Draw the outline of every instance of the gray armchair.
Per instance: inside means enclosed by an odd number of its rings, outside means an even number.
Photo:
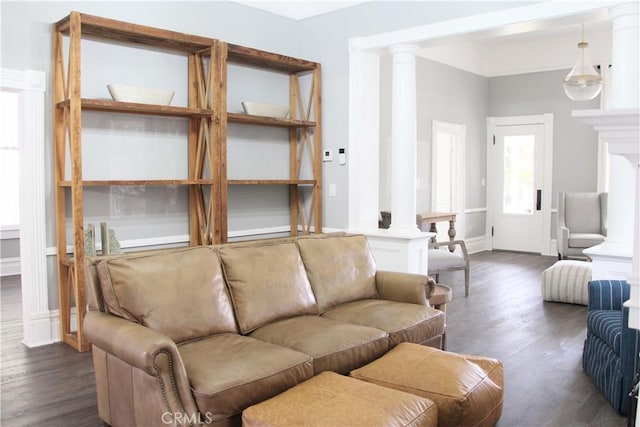
[[[582,251],[587,248],[600,244],[605,240],[607,233],[606,223],[607,219],[607,204],[608,194],[595,192],[569,193],[559,192],[558,198],[557,233],[556,238],[557,242],[558,258],[563,259],[570,257],[585,257]]]
[[[428,249],[428,275],[433,276],[436,282],[439,282],[439,273],[446,271],[465,270],[465,296],[469,295],[469,281],[470,277],[469,262],[469,255],[464,241],[460,240],[436,242]],[[455,246],[459,246],[462,253],[450,252],[449,248]],[[446,248],[441,250],[441,247]]]
[[[466,246],[463,240],[437,242],[434,237],[430,242],[428,250],[428,275],[433,277],[439,283],[439,274],[446,271],[450,271],[465,270],[465,296],[469,295],[470,268],[469,270],[470,258]],[[382,210],[379,214],[379,228],[389,228],[391,221],[391,212]],[[416,214],[416,224],[419,229],[422,229],[422,215]],[[454,252],[455,246],[460,246],[460,252]]]
[[[470,267],[470,258],[464,241],[460,240],[437,242],[435,236],[429,244],[428,253],[428,275],[433,277],[439,283],[439,276],[441,272],[464,270],[465,274],[465,296],[469,295]],[[416,214],[416,223],[418,228],[422,229],[422,215]],[[460,251],[456,251],[456,247],[460,247]]]

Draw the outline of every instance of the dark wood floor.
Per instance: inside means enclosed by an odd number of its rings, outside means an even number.
[[[482,252],[471,256],[470,296],[464,298],[464,272],[454,272],[440,275],[440,282],[448,284],[453,288],[454,297],[447,310],[447,338],[449,351],[494,357],[504,362],[505,396],[503,412],[498,425],[502,427],[521,426],[625,426],[627,421],[614,411],[582,371],[581,359],[586,330],[586,307],[570,304],[543,302],[541,296],[541,272],[556,261],[556,257],[545,257],[528,254],[505,252]]]
[[[578,426],[625,426],[625,420],[616,414],[583,373],[581,367],[581,355],[585,332],[586,308],[582,306],[542,302],[540,294],[540,272],[554,262],[556,258],[504,252],[485,252],[472,255],[471,290],[469,297],[464,297],[464,281],[461,272],[443,274],[439,280],[453,287],[454,298],[448,307],[448,351],[490,356],[503,360],[505,371],[505,403],[499,427]],[[78,353],[64,343],[29,349],[21,344],[22,328],[19,278],[4,280],[0,287],[1,309],[1,369],[0,426],[102,426],[97,414],[91,353]]]

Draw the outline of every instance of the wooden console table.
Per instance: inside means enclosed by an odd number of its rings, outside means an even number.
[[[455,226],[457,212],[429,212],[427,213],[421,213],[422,221],[423,224],[428,223],[430,224],[430,232],[437,233],[436,223],[441,222],[448,221],[449,225],[448,234],[450,242],[451,241],[455,240],[456,231]],[[453,252],[455,246],[449,246],[449,250]],[[432,242],[436,243],[436,238],[435,236],[432,238]]]

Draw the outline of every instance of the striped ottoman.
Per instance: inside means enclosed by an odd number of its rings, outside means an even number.
[[[591,280],[592,274],[592,264],[584,261],[566,260],[561,260],[542,272],[542,295],[544,301],[560,302],[584,305],[588,305],[588,284]]]

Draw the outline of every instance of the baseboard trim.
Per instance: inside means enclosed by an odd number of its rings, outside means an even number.
[[[544,246],[544,251],[541,255],[552,256],[556,256],[558,255],[557,244],[557,240],[555,239],[550,239],[545,241]]]
[[[0,259],[0,277],[11,276],[17,275],[21,274],[20,257],[15,257],[11,258],[4,258]]]
[[[24,335],[22,343],[29,348],[46,345],[61,341],[61,331],[59,310],[50,310],[47,312],[31,314],[25,324]],[[75,308],[71,309],[71,328],[74,332],[77,317]]]

